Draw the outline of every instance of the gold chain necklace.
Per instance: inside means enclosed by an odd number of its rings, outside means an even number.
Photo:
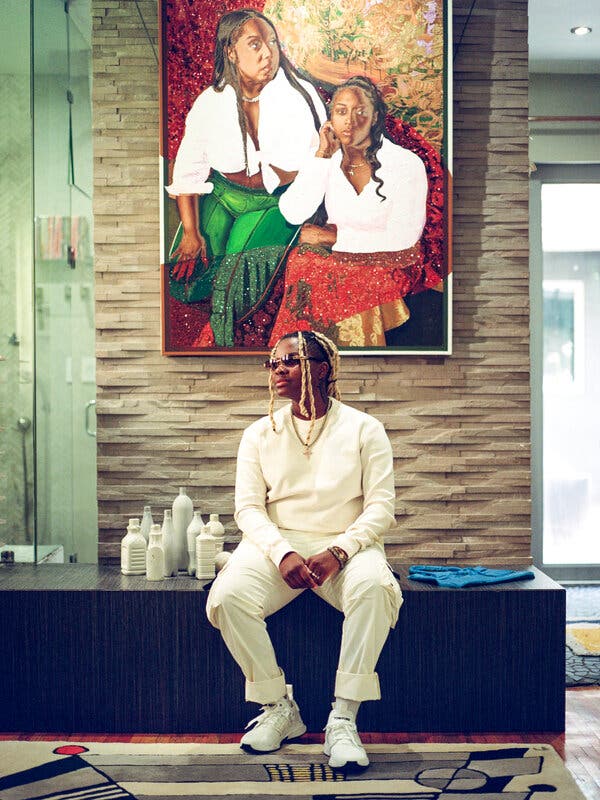
[[[323,418],[323,422],[312,442],[306,441],[303,440],[296,426],[293,413],[291,415],[292,428],[298,440],[303,447],[303,455],[308,458],[310,458],[311,454],[310,450],[316,443],[325,429],[331,405],[331,399],[328,404],[327,409]]]
[[[351,176],[354,176],[354,170],[369,164],[366,160],[357,164],[353,164],[349,163],[343,165],[344,170]]]

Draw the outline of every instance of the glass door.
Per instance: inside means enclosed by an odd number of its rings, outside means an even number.
[[[560,580],[600,579],[600,349],[600,226],[597,221],[600,204],[600,167],[545,166],[539,168],[532,181],[531,245],[532,249],[532,357],[533,418],[534,538],[536,564]]]
[[[3,0],[0,33],[0,137],[3,156],[0,174],[0,224],[2,231],[0,238],[0,553],[7,559],[11,553],[17,561],[33,560],[35,535],[34,484],[34,406],[33,257],[32,213],[33,147],[30,104],[31,69],[30,48],[31,28],[28,2],[21,0]]]
[[[0,29],[0,133],[4,157],[0,177],[0,341],[0,557],[20,561],[97,561],[94,318],[92,229],[91,0],[2,0],[2,25]]]
[[[90,2],[65,3],[61,0],[48,0],[42,3],[34,2],[33,31],[35,294],[36,376],[36,430],[38,559],[95,562],[97,558],[94,319],[92,236],[91,41]]]

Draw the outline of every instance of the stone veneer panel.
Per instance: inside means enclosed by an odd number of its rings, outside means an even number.
[[[394,449],[397,491],[397,523],[386,541],[391,562],[522,564],[530,561],[530,436],[528,246],[528,137],[527,0],[480,0],[467,24],[454,64],[454,354],[450,357],[343,357],[342,398],[384,421]],[[94,77],[94,184],[98,415],[98,492],[101,560],[115,559],[128,516],[140,516],[144,503],[152,504],[156,521],[182,484],[201,511],[222,513],[230,543],[240,536],[232,519],[235,454],[242,430],[267,409],[268,395],[257,357],[163,357],[160,352],[159,153],[158,66],[140,16],[141,12],[157,51],[157,0],[130,0],[92,0]],[[458,43],[471,3],[454,2],[454,39]]]

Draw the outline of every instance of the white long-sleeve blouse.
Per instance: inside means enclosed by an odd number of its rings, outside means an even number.
[[[228,84],[220,93],[210,86],[197,97],[186,119],[185,132],[175,160],[172,183],[165,188],[171,196],[186,194],[209,194],[214,186],[207,180],[211,167],[222,173],[234,173],[245,169],[242,134],[240,129],[235,90]],[[274,78],[261,90],[258,130],[259,150],[255,146],[251,137],[247,135],[248,174],[253,175],[261,171],[265,188],[271,194],[279,184],[279,178],[269,165],[272,164],[286,171],[295,171],[317,150],[319,138],[311,112],[305,98],[290,84],[281,67]],[[306,81],[300,80],[313,100],[319,119],[323,122],[326,116],[323,104],[314,87]]]
[[[319,158],[315,156],[307,160],[294,181],[281,197],[279,203],[282,214],[291,224],[300,224],[310,218],[324,198],[328,221],[337,226],[337,239],[332,249],[337,251],[361,253],[405,250],[418,242],[425,226],[428,185],[425,167],[421,159],[411,151],[384,139],[377,156],[382,166],[376,174],[384,180],[380,192],[387,199],[383,200],[376,192],[378,185],[372,178],[359,195],[341,170],[342,153],[339,149],[331,158]]]

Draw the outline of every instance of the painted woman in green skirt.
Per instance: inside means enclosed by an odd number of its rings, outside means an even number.
[[[216,32],[213,83],[195,101],[187,117],[185,132],[175,160],[172,183],[166,188],[170,196],[176,197],[181,222],[169,254],[171,268],[170,294],[187,304],[213,298],[209,332],[204,332],[204,338],[226,348],[234,345],[234,323],[253,310],[300,228],[285,221],[278,208],[278,199],[307,157],[316,151],[319,141],[318,131],[325,118],[325,109],[313,85],[300,78],[281,50],[275,29],[266,17],[254,10],[238,10],[223,15]]]

